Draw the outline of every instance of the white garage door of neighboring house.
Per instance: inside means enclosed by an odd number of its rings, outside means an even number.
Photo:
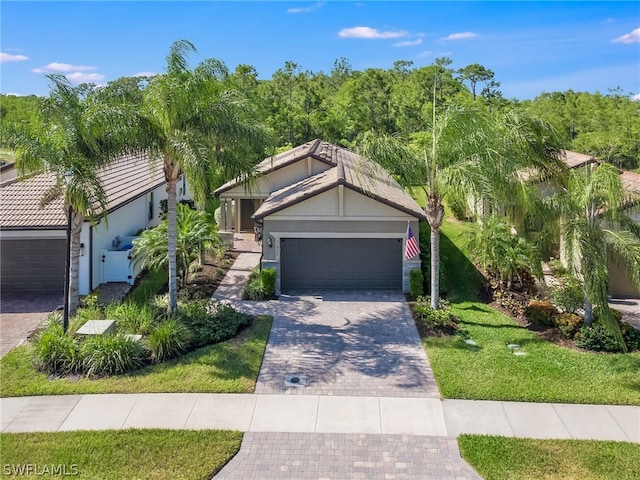
[[[62,292],[64,288],[64,272],[66,239],[33,239],[27,240],[3,239],[0,246],[0,286],[3,291],[41,291]]]
[[[280,245],[281,290],[284,292],[294,290],[351,290],[355,289],[380,290],[402,290],[402,239],[381,238],[283,238]]]

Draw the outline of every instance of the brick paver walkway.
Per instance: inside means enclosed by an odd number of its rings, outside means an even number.
[[[319,296],[283,297],[275,305],[275,316],[255,393],[277,393],[323,395],[413,397],[441,398],[433,374],[403,295],[399,293],[326,293]],[[285,382],[286,375],[297,375],[306,385],[300,386]]]
[[[215,478],[223,480],[247,480],[303,479],[310,478],[316,479],[419,480],[481,480],[480,476],[461,458],[456,440],[452,438],[402,435],[339,434],[279,433],[246,433],[240,451]]]
[[[216,290],[212,298],[218,300],[231,300],[240,301],[244,287],[252,270],[258,265],[260,258],[260,254],[256,253],[241,253],[237,258]]]

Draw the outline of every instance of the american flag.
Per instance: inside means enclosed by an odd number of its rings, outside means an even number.
[[[408,222],[407,228],[406,239],[405,258],[408,260],[412,258],[421,253],[416,239],[413,234],[410,224]]]

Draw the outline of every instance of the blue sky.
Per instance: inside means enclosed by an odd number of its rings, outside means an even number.
[[[268,78],[289,59],[306,70],[330,72],[336,58],[347,57],[354,69],[391,68],[395,60],[411,60],[416,67],[432,64],[436,57],[448,56],[455,69],[477,62],[494,71],[505,98],[533,98],[543,92],[573,90],[607,93],[610,88],[621,87],[624,93],[640,94],[640,3],[636,1],[618,2],[506,2],[356,1],[296,2],[292,1],[180,2],[170,1],[38,2],[2,0],[0,4],[0,93],[47,95],[46,72],[65,73],[73,83],[84,81],[102,84],[119,77],[147,73],[162,73],[169,46],[177,39],[189,39],[199,50],[192,63],[210,57],[222,59],[232,71],[239,64],[253,64],[261,78]]]

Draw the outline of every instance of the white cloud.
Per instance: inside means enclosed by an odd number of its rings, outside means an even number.
[[[356,26],[358,27],[344,28],[338,34],[340,37],[347,38],[378,39],[400,38],[408,35],[407,31],[381,31],[370,27]]]
[[[455,33],[451,34],[446,37],[445,37],[440,40],[448,40],[452,41],[465,39],[469,39],[478,37],[478,34],[471,32],[461,32],[459,33]]]
[[[315,11],[321,8],[325,5],[325,2],[318,2],[315,4],[307,7],[293,8],[288,8],[287,13],[291,14],[306,13],[310,13]]]
[[[31,71],[34,73],[55,73],[78,72],[83,72],[96,70],[98,68],[91,66],[74,65],[63,63],[53,62],[43,67],[36,68]]]
[[[133,75],[133,77],[148,77],[157,75],[157,73],[156,72],[144,71],[143,72],[139,72]]]
[[[640,42],[640,28],[636,28],[632,32],[623,35],[619,37],[612,40],[612,43],[622,43],[627,44]]]
[[[640,94],[635,94],[637,95],[633,95],[631,98],[632,101],[640,101]]]
[[[418,58],[424,58],[432,55],[433,53],[433,51],[429,50],[427,50],[420,53],[415,57]]]
[[[1,52],[0,53],[0,63],[10,62],[23,61],[29,60],[30,59],[26,56],[22,55],[12,55],[7,53]]]
[[[105,75],[100,74],[96,73],[89,73],[75,72],[66,75],[66,78],[70,81],[74,83],[96,83],[100,82],[105,79]]]
[[[393,46],[398,47],[416,46],[422,44],[423,41],[422,38],[418,38],[414,40],[404,41],[398,42],[393,44]]]

